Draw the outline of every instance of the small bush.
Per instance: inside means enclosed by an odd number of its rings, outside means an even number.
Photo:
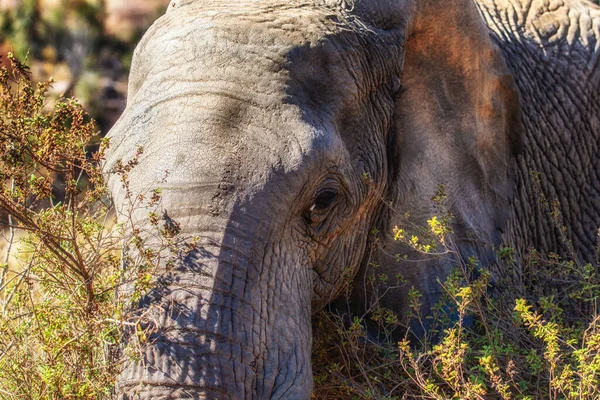
[[[419,293],[411,292],[413,314],[402,318],[390,310],[377,309],[348,325],[343,318],[329,310],[318,314],[313,359],[316,386],[313,397],[319,399],[533,399],[600,399],[600,328],[597,301],[600,294],[600,276],[596,266],[561,260],[556,254],[545,259],[533,251],[526,259],[521,293],[528,293],[528,298],[514,298],[515,286],[495,287],[491,284],[491,273],[476,259],[462,260],[452,245],[450,223],[452,216],[443,212],[429,221],[429,232],[421,230],[420,236],[410,235],[400,228],[395,228],[395,239],[403,241],[417,250],[430,253],[441,245],[458,260],[455,270],[446,281],[440,283],[445,295],[433,309],[432,315],[425,317],[419,314]],[[442,328],[442,332],[427,335],[417,343],[409,341],[411,318]],[[498,250],[498,258],[506,270],[514,267],[511,249]],[[380,328],[379,339],[364,330],[366,320],[375,321]],[[406,334],[398,342],[392,342],[390,332],[399,329]],[[462,322],[468,319],[473,321],[470,325]],[[444,198],[436,195],[437,201]],[[448,318],[454,312],[456,317]]]
[[[98,139],[94,124],[74,99],[61,99],[52,106],[45,97],[51,83],[32,84],[27,67],[9,54],[10,71],[6,68],[0,69],[0,176],[3,186],[0,192],[1,220],[8,244],[0,268],[0,397],[14,399],[100,398],[109,395],[117,367],[108,357],[107,349],[119,342],[120,323],[113,318],[118,311],[114,293],[119,271],[118,240],[105,229],[109,208],[99,165],[104,151],[89,154],[89,145]]]
[[[7,244],[0,267],[0,399],[92,399],[109,398],[123,363],[139,357],[139,352],[156,323],[152,319],[152,309],[136,310],[134,304],[156,286],[156,267],[168,265],[179,254],[178,233],[166,226],[158,211],[161,198],[160,190],[150,190],[148,194],[131,194],[129,174],[144,151],[140,147],[129,162],[118,162],[112,173],[119,175],[127,200],[119,224],[112,210],[100,167],[108,141],[100,139],[94,123],[74,99],[48,100],[47,95],[51,82],[33,84],[27,67],[9,53],[10,68],[0,68],[0,179],[3,185],[0,195],[0,221]],[[140,209],[147,211],[150,224],[138,227],[133,221],[132,214]],[[152,239],[152,247],[145,243]]]

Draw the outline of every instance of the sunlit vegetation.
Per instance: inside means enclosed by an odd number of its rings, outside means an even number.
[[[3,185],[0,194],[0,228],[2,232],[2,255],[0,261],[0,399],[97,399],[109,397],[123,360],[137,356],[135,339],[122,343],[122,333],[130,329],[143,334],[142,324],[148,326],[143,317],[129,312],[129,304],[149,290],[153,282],[153,267],[159,264],[159,257],[168,257],[171,236],[162,235],[158,222],[146,228],[162,238],[152,250],[146,248],[141,229],[132,224],[126,229],[115,222],[100,166],[107,141],[99,138],[96,126],[76,100],[69,98],[48,101],[49,82],[34,84],[27,67],[9,53],[6,67],[0,68],[0,179]],[[131,209],[147,208],[151,214],[160,200],[160,194],[155,192],[148,196],[130,196]],[[129,185],[127,173],[138,162],[135,158],[128,163],[119,165],[115,170],[125,188]]]
[[[487,265],[483,265],[475,258],[462,260],[452,244],[451,215],[443,212],[430,220],[428,227],[413,236],[397,227],[395,239],[403,241],[418,251],[430,252],[442,245],[444,256],[455,259],[455,270],[445,282],[439,282],[445,295],[426,317],[420,313],[420,294],[412,289],[410,293],[410,310],[403,315],[375,306],[368,315],[358,316],[350,323],[335,312],[326,311],[318,315],[313,358],[316,386],[314,397],[320,399],[340,398],[357,399],[402,399],[407,398],[446,399],[597,399],[600,395],[600,319],[596,302],[600,294],[600,275],[595,265],[563,260],[555,254],[545,259],[533,251],[526,258],[520,290],[514,281],[506,284],[500,280],[493,281]],[[497,250],[500,270],[509,271],[515,267],[513,252],[509,247]],[[431,327],[426,336],[415,339],[409,328],[416,323]],[[377,265],[372,265],[373,273],[366,283],[377,287],[385,277],[377,275]],[[378,335],[365,329],[366,321],[379,327]],[[395,284],[408,285],[400,276]],[[399,340],[393,341],[393,331],[400,334]],[[443,196],[436,195],[434,201],[443,200]],[[553,215],[556,224],[561,216]]]

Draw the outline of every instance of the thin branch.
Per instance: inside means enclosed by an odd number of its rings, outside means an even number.
[[[6,312],[9,305],[15,293],[21,285],[23,282],[25,278],[29,273],[33,265],[33,262],[34,258],[31,258],[28,263],[26,267],[22,272],[19,280],[6,300],[3,305],[3,309],[2,311],[5,316]]]
[[[0,273],[0,287],[4,286],[4,284],[8,270],[8,264],[14,240],[15,234],[15,229],[12,216],[10,212],[8,215],[9,235],[5,257],[1,272]],[[14,192],[15,188],[15,181],[14,176],[11,180],[11,192]]]

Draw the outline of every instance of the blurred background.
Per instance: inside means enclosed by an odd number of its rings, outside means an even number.
[[[75,96],[97,122],[103,134],[107,132],[124,109],[128,73],[134,48],[145,31],[167,8],[169,0],[0,0],[0,56],[12,52],[29,65],[35,81],[54,79],[52,94],[57,95]],[[3,56],[0,63],[7,61]]]

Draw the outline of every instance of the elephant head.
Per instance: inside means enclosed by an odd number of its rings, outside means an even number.
[[[386,0],[242,1],[172,0],[168,12],[149,29],[134,53],[126,110],[109,135],[112,141],[105,168],[109,173],[119,161],[131,159],[140,145],[145,149],[128,178],[133,195],[160,186],[165,219],[177,221],[182,249],[176,263],[159,267],[156,287],[138,305],[150,309],[159,327],[142,345],[142,357],[127,363],[116,389],[119,398],[309,398],[311,393],[311,314],[324,307],[375,261],[390,278],[400,273],[424,294],[424,309],[437,298],[436,280],[446,277],[453,259],[432,259],[412,254],[410,262],[398,262],[393,255],[412,251],[390,238],[393,224],[423,225],[435,212],[430,199],[440,184],[444,184],[459,258],[477,255],[481,260],[494,261],[491,246],[498,245],[511,211],[515,157],[521,157],[521,117],[517,87],[499,49],[492,39],[476,5],[469,0],[452,0],[441,4],[432,0]],[[117,209],[126,205],[128,195],[114,173],[108,181]],[[406,293],[398,289],[381,300],[398,311],[406,306]],[[130,218],[138,224],[149,223],[145,210],[137,210]],[[365,291],[357,290],[358,304],[364,304]]]

